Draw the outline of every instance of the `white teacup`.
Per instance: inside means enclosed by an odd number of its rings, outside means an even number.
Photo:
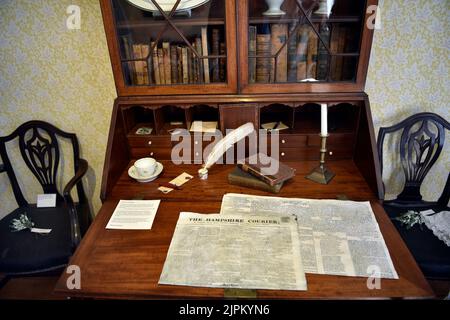
[[[139,176],[144,177],[149,176],[153,174],[156,168],[156,160],[152,158],[141,158],[134,163],[134,165]]]

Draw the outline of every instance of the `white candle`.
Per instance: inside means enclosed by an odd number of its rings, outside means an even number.
[[[328,133],[327,115],[327,104],[321,104],[321,134],[322,136],[326,136]]]

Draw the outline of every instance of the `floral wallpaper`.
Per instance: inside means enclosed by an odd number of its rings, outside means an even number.
[[[66,131],[76,133],[80,142],[81,154],[89,163],[89,171],[84,181],[84,185],[95,212],[101,207],[99,198],[102,170],[113,101],[116,95],[99,4],[97,0],[37,0],[33,1],[17,0],[0,0],[0,136],[10,134],[19,124],[32,119],[41,119],[52,123]],[[380,0],[382,28],[375,33],[366,90],[370,97],[374,121],[376,128],[393,124],[412,114],[423,111],[435,112],[450,120],[449,95],[449,41],[448,37],[450,4],[447,0],[433,0],[403,1]],[[437,165],[424,183],[423,192],[426,199],[435,199],[440,195],[450,166],[449,141]],[[400,190],[402,176],[398,168],[391,165],[396,153],[391,144],[387,143],[388,152],[383,177],[386,184],[388,196]],[[35,202],[35,198],[40,189],[16,151],[13,156],[20,185],[27,186],[25,195],[29,201]],[[0,218],[17,207],[7,177],[3,173],[0,177]],[[65,24],[69,16],[66,9],[71,5],[78,5],[81,10],[81,25],[79,30],[69,30]],[[62,164],[68,173],[58,182],[61,186],[70,179],[72,162],[69,152],[65,152]],[[7,147],[12,150],[13,144]]]
[[[375,32],[366,87],[366,91],[370,98],[374,123],[377,133],[380,126],[390,126],[413,114],[421,112],[435,112],[450,121],[450,97],[449,93],[450,83],[450,40],[448,36],[450,16],[450,2],[445,0],[396,1],[388,0],[379,0],[381,11],[381,29]],[[440,158],[423,183],[421,192],[425,199],[431,200],[439,197],[444,187],[450,168],[450,137],[447,132],[446,141]],[[385,167],[383,178],[386,188],[386,197],[391,198],[400,192],[403,185],[403,175],[401,167],[393,165],[400,163],[398,156],[398,145],[392,143],[388,136],[385,145],[386,156],[383,162]]]

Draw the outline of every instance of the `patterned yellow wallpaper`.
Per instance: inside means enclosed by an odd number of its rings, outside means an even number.
[[[116,95],[98,0],[37,0],[33,1],[17,0],[0,0],[0,135],[10,134],[19,124],[32,119],[46,120],[67,131],[76,133],[80,140],[82,157],[89,161],[90,167],[84,183],[96,213],[100,206],[99,192],[110,117],[114,99]],[[390,125],[409,115],[422,111],[434,111],[449,120],[449,41],[447,35],[449,28],[449,3],[445,0],[434,0],[402,1],[382,0],[382,30],[376,30],[367,85],[367,91],[371,99],[373,115],[376,127]],[[426,198],[436,198],[442,189],[445,177],[450,168],[448,146],[438,166],[426,183],[423,190]],[[6,174],[0,178],[0,218],[16,207]],[[26,170],[23,162],[17,160],[19,180],[22,185],[27,185],[27,198],[31,201],[40,190]],[[81,30],[67,30],[67,7],[73,3],[81,8]],[[398,191],[401,181],[398,169],[388,165],[384,176],[389,193]],[[64,166],[71,167],[70,157],[65,156]],[[64,184],[68,176],[59,183]]]

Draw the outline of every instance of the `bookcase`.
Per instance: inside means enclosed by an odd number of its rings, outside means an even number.
[[[247,122],[252,122],[256,128],[262,129],[273,123],[279,125],[280,146],[278,155],[281,161],[311,161],[312,165],[319,159],[320,137],[320,103],[327,103],[329,110],[329,131],[327,161],[345,160],[358,168],[378,198],[383,197],[369,101],[364,89],[370,54],[373,32],[369,22],[373,20],[372,6],[377,5],[377,0],[279,0],[281,13],[273,15],[266,0],[183,0],[169,1],[137,0],[100,0],[107,40],[118,97],[115,102],[111,124],[102,183],[102,199],[106,199],[117,181],[133,160],[145,156],[170,161],[172,148],[177,142],[177,129],[191,130],[193,122],[215,122],[223,134]],[[192,150],[203,150],[209,144],[202,141],[192,141]],[[199,152],[195,151],[190,153],[194,164],[200,162]]]

